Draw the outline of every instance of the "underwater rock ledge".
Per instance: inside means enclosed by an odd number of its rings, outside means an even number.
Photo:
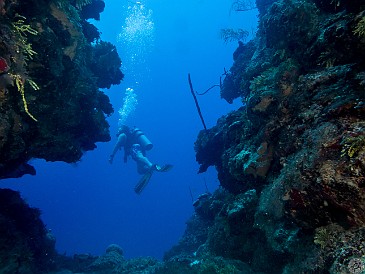
[[[202,173],[210,166],[216,167],[222,188],[213,194],[205,204],[205,210],[198,210],[192,222],[205,217],[206,213],[219,203],[221,208],[210,214],[210,227],[196,249],[198,259],[213,256],[221,256],[227,259],[236,259],[248,264],[254,272],[271,273],[364,273],[365,269],[365,96],[365,1],[307,1],[284,0],[272,2],[260,13],[257,37],[246,44],[241,43],[234,54],[234,63],[224,82],[220,95],[229,102],[240,96],[246,106],[221,118],[215,127],[200,132],[195,144],[196,156]],[[181,252],[196,244],[183,241],[176,247],[174,256],[182,256]],[[254,191],[258,197],[249,205],[243,197]],[[183,238],[193,233],[187,230]],[[201,230],[195,231],[201,236]]]
[[[0,178],[20,177],[25,174],[35,174],[35,169],[26,163],[33,158],[40,158],[49,161],[63,161],[69,163],[77,162],[82,157],[83,152],[94,149],[96,142],[110,141],[109,126],[105,118],[114,112],[108,98],[99,88],[109,88],[123,79],[123,74],[120,70],[121,61],[114,45],[100,40],[99,33],[96,27],[86,21],[89,18],[99,19],[99,13],[103,11],[105,4],[102,0],[85,1],[45,0],[12,1],[2,0],[0,4],[1,9],[0,30]]]

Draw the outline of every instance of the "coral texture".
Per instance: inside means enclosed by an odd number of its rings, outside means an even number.
[[[110,140],[109,127],[105,117],[114,112],[108,97],[98,88],[108,88],[114,84],[119,84],[123,77],[120,67],[121,61],[114,46],[107,42],[100,41],[99,31],[85,19],[94,18],[104,9],[104,1],[63,1],[29,0],[31,1],[4,1],[2,5],[3,13],[0,20],[0,145],[0,178],[19,177],[25,174],[34,174],[35,170],[26,163],[32,158],[40,158],[50,161],[64,161],[70,163],[80,160],[84,151],[95,149],[95,142],[105,142]]]
[[[220,95],[229,102],[240,97],[245,106],[221,118],[216,126],[206,131],[201,131],[195,144],[196,156],[202,173],[210,166],[216,166],[221,186],[234,196],[224,202],[223,210],[214,216],[206,240],[197,250],[204,246],[205,254],[217,255],[232,259],[238,259],[250,265],[254,271],[261,271],[265,273],[360,273],[365,268],[363,230],[365,223],[365,119],[365,77],[365,42],[362,32],[363,16],[365,1],[355,1],[350,4],[345,1],[308,1],[282,0],[272,1],[260,9],[258,34],[255,39],[246,44],[240,44],[234,55],[235,62],[225,80]],[[246,205],[240,196],[255,190],[257,201]],[[187,230],[188,235],[195,234]]]
[[[34,208],[30,208],[23,200],[18,192],[13,191],[9,189],[0,189],[0,244],[1,248],[0,253],[0,273],[41,273],[55,269],[55,260],[56,252],[54,248],[55,241],[51,234],[46,229],[40,218],[40,211]]]

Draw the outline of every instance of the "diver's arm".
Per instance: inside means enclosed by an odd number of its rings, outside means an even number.
[[[112,164],[114,157],[118,151],[118,150],[122,148],[123,145],[124,147],[126,140],[126,135],[124,134],[120,134],[118,138],[118,140],[114,148],[112,153],[109,157],[109,162]]]
[[[117,143],[114,148],[112,154],[110,155],[108,160],[111,165],[113,162],[114,157],[117,152],[119,148],[118,143]]]

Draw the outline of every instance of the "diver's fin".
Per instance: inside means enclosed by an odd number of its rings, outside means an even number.
[[[156,165],[156,171],[161,172],[166,172],[172,169],[173,165],[167,164],[162,166]]]
[[[143,176],[136,186],[135,187],[134,189],[137,194],[141,194],[141,193],[147,185],[153,173],[154,172],[150,171],[143,175]]]

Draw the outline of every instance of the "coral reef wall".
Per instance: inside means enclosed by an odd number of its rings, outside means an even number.
[[[222,189],[196,203],[196,211],[182,240],[166,256],[167,261],[175,261],[183,256],[191,263],[202,265],[207,258],[218,257],[247,263],[253,271],[265,273],[365,273],[365,265],[365,87],[365,1],[295,0],[257,1],[259,12],[259,26],[256,38],[246,44],[240,43],[234,54],[234,63],[224,81],[220,96],[230,102],[240,97],[245,106],[219,119],[215,127],[200,132],[195,144],[196,156],[202,173],[211,165],[216,168]],[[209,228],[205,230],[199,225],[208,222]]]
[[[40,158],[50,161],[64,161],[70,163],[78,161],[84,152],[96,148],[95,143],[110,141],[109,126],[105,118],[113,112],[109,99],[99,88],[108,88],[112,85],[119,84],[123,77],[120,67],[121,62],[114,45],[100,40],[97,28],[88,22],[89,18],[99,19],[99,13],[103,11],[105,4],[102,0],[1,0],[0,5],[0,173],[0,178],[17,177],[27,174],[34,174],[35,170],[26,162],[32,158]]]
[[[34,208],[30,208],[23,200],[18,192],[13,191],[9,189],[0,189],[0,198],[1,202],[0,207],[0,273],[8,274],[13,273],[43,273],[56,268],[55,264],[56,252],[54,248],[55,244],[55,239],[46,229],[40,218],[40,211]]]

